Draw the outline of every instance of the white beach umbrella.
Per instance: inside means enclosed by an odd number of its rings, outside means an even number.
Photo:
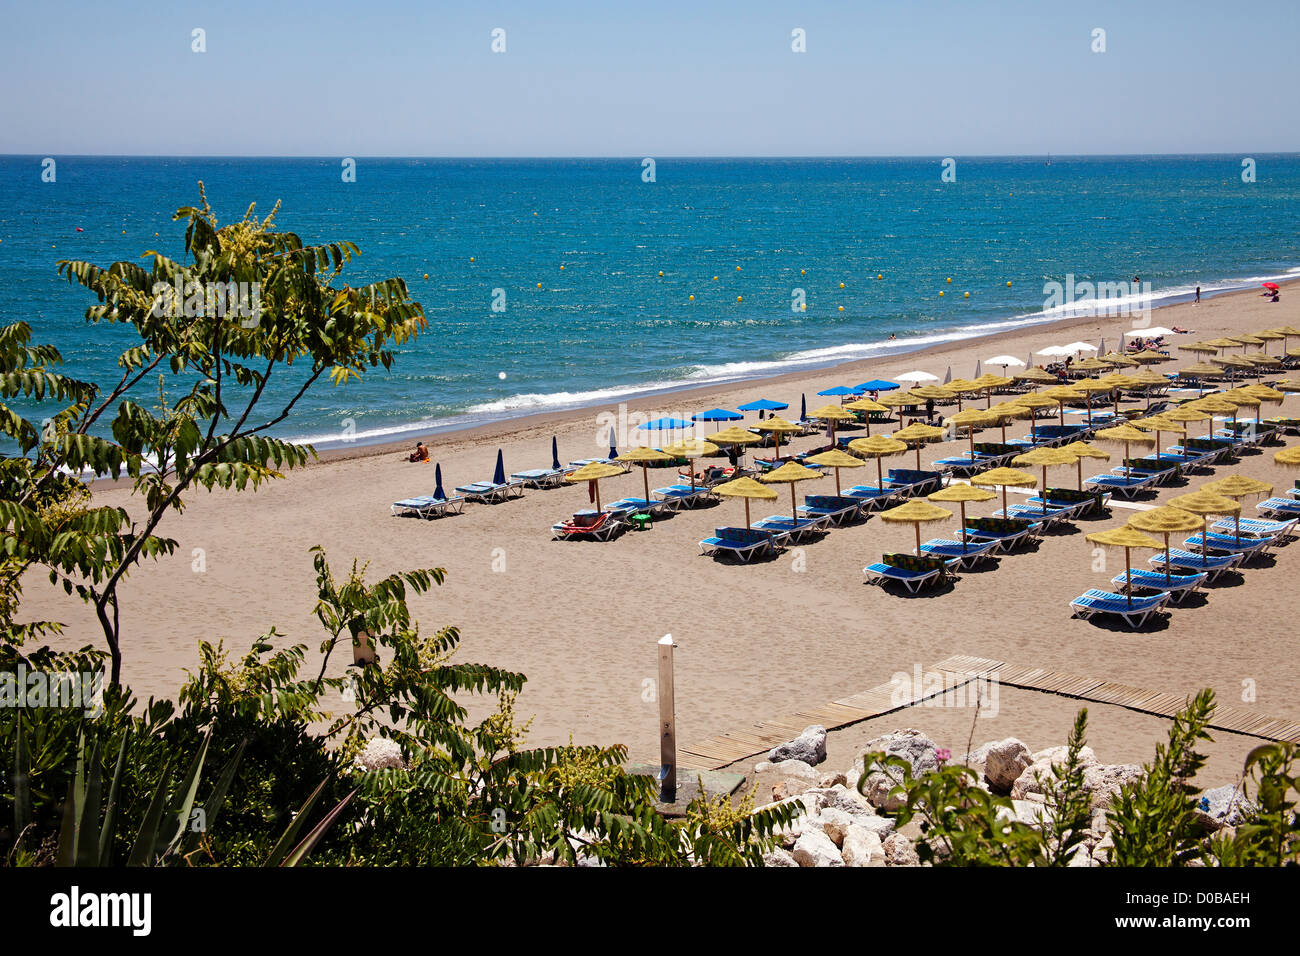
[[[1133,337],[1153,338],[1178,334],[1172,330],[1164,327],[1156,327],[1135,329],[1121,332],[1121,339],[1126,336]]]
[[[1002,366],[1004,370],[1009,366],[1025,367],[1026,363],[1013,356],[1007,355],[999,355],[984,360],[989,364]],[[977,373],[978,373],[978,362],[977,364]]]
[[[1086,351],[1097,352],[1097,347],[1087,342],[1077,341],[1064,347],[1071,353],[1076,353]]]
[[[939,382],[938,377],[929,373],[919,370],[915,370],[910,372],[895,376],[895,380],[901,381],[922,382]]]
[[[1048,347],[1038,351],[1036,354],[1049,357],[1062,356],[1072,354],[1072,349],[1066,346],[1061,346],[1057,345]]]

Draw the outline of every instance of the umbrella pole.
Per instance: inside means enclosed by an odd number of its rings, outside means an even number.
[[[841,491],[840,474],[840,470],[839,466],[834,468],[836,487],[837,497],[842,496]]]
[[[1203,567],[1208,566],[1208,515],[1203,515],[1203,536],[1202,545]]]
[[[916,541],[916,548],[915,553],[919,558],[920,554],[921,540],[920,523],[919,521],[915,523]]]
[[[602,512],[599,488],[599,481],[598,479],[594,481],[595,489],[595,496],[598,514]]]
[[[876,457],[878,472],[878,488],[883,489],[883,474],[882,457],[884,456],[877,455]]]
[[[1045,518],[1047,515],[1047,496],[1046,465],[1042,465],[1042,478],[1040,488],[1040,496],[1042,499],[1042,513]]]
[[[1166,584],[1167,588],[1171,584],[1170,559],[1169,532],[1165,532],[1164,535],[1166,563],[1165,561]]]
[[[795,482],[790,482],[790,487],[792,507],[792,520],[797,521],[797,513],[795,491]]]
[[[1076,461],[1078,481],[1078,490],[1082,491],[1082,458],[1077,458]]]
[[[961,513],[962,529],[962,543],[963,553],[968,552],[968,544],[966,530],[965,501],[958,501]]]
[[[921,464],[919,452],[921,442],[918,441],[915,448],[916,454],[916,458],[917,470],[920,471],[921,469]]]
[[[746,525],[747,529],[751,527],[750,503],[748,498],[745,499]]]
[[[643,462],[643,477],[646,507],[649,508],[648,470],[648,463]]]
[[[1008,506],[1007,489],[1007,485],[1002,485],[1002,498],[1004,517],[1005,519]]]
[[[1125,547],[1126,579],[1126,594],[1128,607],[1132,608],[1132,579],[1131,574],[1132,570],[1131,565],[1131,548]]]

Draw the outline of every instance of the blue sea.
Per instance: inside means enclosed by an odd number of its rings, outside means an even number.
[[[655,159],[653,183],[644,180],[642,159],[494,160],[357,159],[355,182],[343,182],[341,159],[56,157],[56,182],[42,182],[42,157],[0,157],[0,323],[23,319],[63,352],[68,373],[109,385],[117,379],[116,355],[134,343],[130,330],[85,324],[90,295],[56,276],[57,259],[134,260],[151,248],[181,259],[184,224],[170,221],[176,208],[197,202],[199,179],[222,222],[238,218],[253,201],[263,216],[280,200],[279,226],[311,242],[352,240],[362,252],[343,276],[352,286],[395,275],[405,278],[430,322],[418,341],[401,348],[393,372],[371,371],[358,383],[314,389],[277,433],[330,446],[350,418],[359,441],[391,440],[402,435],[688,387],[774,375],[1045,321],[1045,282],[1141,280],[1152,285],[1156,304],[1185,298],[1198,283],[1205,295],[1300,273],[1300,157],[1255,155],[1255,182],[1242,182],[1242,155],[1215,156],[956,158],[956,182],[942,182],[941,159]],[[156,403],[156,381],[137,400]]]

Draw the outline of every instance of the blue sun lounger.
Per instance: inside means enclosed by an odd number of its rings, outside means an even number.
[[[961,570],[983,560],[990,560],[999,542],[991,540],[967,542],[936,538],[922,544],[921,550],[924,555],[951,560],[955,570]]]
[[[1203,549],[1207,547],[1212,551],[1231,553],[1240,553],[1247,556],[1266,553],[1275,542],[1275,538],[1254,538],[1244,535],[1239,539],[1234,535],[1211,532],[1207,538],[1203,533],[1199,533],[1184,540],[1184,545],[1191,550]]]
[[[1153,477],[1133,475],[1126,477],[1122,475],[1111,474],[1095,475],[1085,480],[1085,484],[1108,490],[1125,498],[1130,499],[1140,491],[1150,488],[1155,482]]]
[[[1200,553],[1171,547],[1168,567],[1182,572],[1205,573],[1208,581],[1212,581],[1220,574],[1239,565],[1245,556],[1241,553],[1204,555]],[[1164,552],[1160,552],[1148,559],[1148,563],[1159,569],[1166,567]]]
[[[820,495],[807,495],[804,500],[805,504],[798,506],[798,512],[805,517],[820,519],[836,525],[840,525],[858,516],[864,504],[861,499],[850,496]]]
[[[865,510],[885,505],[893,500],[901,493],[899,489],[864,485],[856,485],[845,490],[843,494],[848,497],[856,498],[862,502],[861,508]]]
[[[1054,508],[1049,505],[1044,513],[1043,505],[1032,506],[1024,503],[1010,504],[1007,509],[999,509],[992,514],[994,518],[1006,518],[1026,520],[1049,526],[1066,519],[1073,514],[1074,508]]]
[[[1287,497],[1272,497],[1258,503],[1255,507],[1262,513],[1273,516],[1284,517],[1300,516],[1300,500]]]
[[[456,487],[455,491],[467,500],[478,501],[484,503],[494,503],[506,500],[512,496],[512,492],[517,492],[516,497],[522,494],[522,482],[509,481],[504,483],[478,482],[463,486]]]
[[[652,493],[660,496],[665,506],[671,510],[679,510],[684,507],[692,507],[702,501],[713,497],[710,487],[706,485],[697,485],[693,488],[688,484],[675,484],[662,488],[654,489]]]
[[[1007,551],[1017,543],[1041,532],[1043,524],[1025,519],[994,518],[968,518],[962,535],[970,540],[995,542],[998,551]]]
[[[1166,591],[1154,595],[1129,597],[1125,595],[1094,589],[1090,589],[1071,602],[1074,616],[1087,620],[1095,614],[1110,614],[1122,617],[1131,628],[1141,627],[1148,617],[1169,602],[1171,595]]]
[[[1300,521],[1300,514],[1287,520],[1272,520],[1245,518],[1240,518],[1239,529],[1241,534],[1253,537],[1263,537],[1278,538],[1293,534],[1298,521]],[[1235,534],[1239,528],[1233,518],[1217,520],[1211,527],[1212,531]]]
[[[1169,574],[1145,568],[1129,568],[1126,572],[1122,572],[1113,578],[1112,582],[1122,594],[1129,589],[1136,591],[1140,589],[1169,592],[1172,603],[1177,603],[1193,592],[1209,578],[1207,572]]]
[[[555,488],[564,484],[564,476],[574,469],[534,469],[511,474],[509,477],[512,482],[517,482],[521,485],[538,489]]]
[[[430,519],[441,516],[447,513],[459,513],[463,510],[464,498],[460,496],[449,498],[440,498],[432,496],[417,496],[393,503],[391,509],[393,516],[404,515],[413,515]]]
[[[952,577],[953,561],[940,558],[900,553],[882,554],[882,560],[869,565],[863,569],[868,584],[882,584],[886,581],[900,582],[911,593],[915,593],[928,582],[938,582]]]
[[[732,527],[715,528],[715,534],[700,541],[701,554],[717,556],[723,553],[730,553],[747,562],[756,555],[769,553],[775,549],[777,542],[771,533],[760,529]]]
[[[648,500],[636,497],[627,497],[604,505],[606,510],[624,515],[640,512],[653,514],[666,508],[666,502],[662,500]]]
[[[825,520],[821,518],[793,518],[789,516],[771,515],[753,523],[753,527],[771,532],[779,540],[789,540],[798,541],[810,534],[820,529]]]

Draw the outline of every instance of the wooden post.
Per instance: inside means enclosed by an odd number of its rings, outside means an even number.
[[[661,765],[660,776],[661,781],[660,800],[665,803],[673,803],[676,799],[676,777],[677,773],[673,670],[673,650],[675,646],[671,634],[666,634],[658,643]]]

